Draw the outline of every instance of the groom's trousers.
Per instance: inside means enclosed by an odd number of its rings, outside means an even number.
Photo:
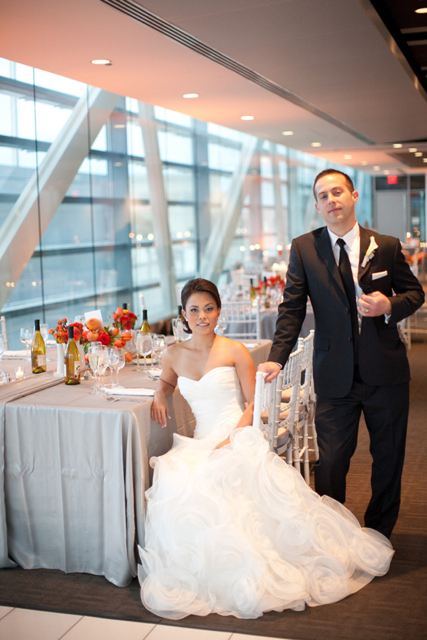
[[[356,366],[353,384],[348,395],[343,398],[327,398],[318,396],[315,421],[318,440],[320,457],[315,466],[315,489],[321,495],[327,495],[342,503],[345,503],[346,485],[346,477],[350,464],[350,460],[356,449],[359,422],[362,410],[370,437],[370,451],[372,458],[372,469],[371,482],[372,496],[365,514],[365,526],[375,529],[389,537],[397,520],[400,503],[401,477],[403,467],[409,405],[409,383],[390,386],[372,386],[363,382]]]

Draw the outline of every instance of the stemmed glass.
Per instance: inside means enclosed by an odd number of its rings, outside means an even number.
[[[124,348],[109,348],[109,365],[112,373],[114,369],[116,373],[116,381],[111,380],[110,387],[123,388],[119,383],[119,370],[125,366],[125,352]]]
[[[224,331],[225,331],[228,325],[227,316],[223,313],[222,312],[220,316],[218,319],[217,324],[215,328],[215,332],[219,335],[224,335]]]
[[[166,337],[162,334],[153,334],[152,339],[153,343],[152,352],[152,364],[149,370],[148,375],[153,378],[157,378],[161,372],[162,364],[162,356],[167,346],[166,343]]]
[[[23,345],[27,347],[27,352],[26,356],[29,361],[31,359],[30,352],[30,348],[32,340],[33,332],[32,328],[26,327],[25,327],[20,329],[20,340]]]
[[[43,339],[46,345],[49,335],[48,334],[49,325],[46,323],[42,323],[44,324],[40,324],[40,331]]]
[[[147,367],[146,362],[146,357],[152,353],[153,343],[152,334],[144,333],[139,330],[136,337],[137,361],[137,373],[141,372],[140,364],[139,360],[140,356],[144,356],[144,366],[143,371],[146,371]]]
[[[93,344],[88,347],[88,354],[89,364],[93,372],[95,379],[95,384],[93,389],[90,393],[93,395],[102,395],[100,388],[100,376],[104,374],[109,364],[109,355],[106,346]]]

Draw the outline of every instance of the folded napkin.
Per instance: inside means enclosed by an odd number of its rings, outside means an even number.
[[[258,342],[243,342],[243,345],[249,350],[254,348],[260,345],[259,344]]]
[[[27,355],[27,350],[23,349],[25,350],[11,351],[8,350],[3,352],[3,358],[8,359],[25,359]]]
[[[153,389],[143,388],[122,388],[124,389],[117,388],[105,388],[104,386],[103,391],[110,395],[136,396],[154,396],[155,391]]]

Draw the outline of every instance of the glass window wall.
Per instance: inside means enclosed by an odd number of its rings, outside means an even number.
[[[243,264],[252,272],[281,258],[277,246],[287,247],[293,237],[323,224],[314,207],[311,186],[316,173],[329,166],[324,160],[214,124],[197,121],[185,115],[155,106],[151,123],[140,117],[140,104],[132,98],[117,96],[114,105],[110,95],[78,82],[0,58],[0,216],[2,251],[0,313],[6,317],[10,349],[20,348],[19,327],[32,325],[35,316],[54,326],[60,317],[70,318],[99,307],[105,320],[125,301],[141,316],[141,293],[151,322],[176,314],[175,284],[196,276],[212,277],[219,283],[227,278],[229,270]],[[372,220],[372,192],[370,176],[349,170],[361,195],[361,222]],[[221,239],[220,270],[212,273],[204,254],[214,246]],[[98,91],[98,100],[105,101],[104,120],[85,110],[92,93]],[[145,153],[152,143],[153,126],[157,132],[158,158],[146,168]],[[79,133],[73,133],[70,119],[83,112]],[[66,160],[56,151],[59,146],[69,153]]]

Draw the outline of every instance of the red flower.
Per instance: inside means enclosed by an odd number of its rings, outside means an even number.
[[[99,335],[99,340],[104,346],[108,346],[110,344],[111,340],[110,336],[106,332],[102,331]]]

